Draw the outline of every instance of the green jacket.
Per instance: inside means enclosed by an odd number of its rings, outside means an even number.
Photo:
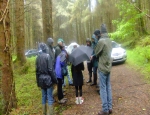
[[[112,65],[111,53],[112,49],[112,45],[111,41],[108,36],[109,35],[105,33],[104,35],[103,33],[100,39],[98,42],[94,51],[95,51],[95,54],[98,58],[99,59],[98,64],[98,69],[105,74],[106,74],[110,73]]]

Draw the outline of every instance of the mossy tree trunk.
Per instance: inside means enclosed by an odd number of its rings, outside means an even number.
[[[25,35],[24,24],[24,0],[15,0],[15,4],[16,6],[15,10],[16,24],[15,22],[16,26],[16,31],[17,45],[16,43],[17,49],[17,60],[15,61],[20,62],[20,64],[24,64],[26,62],[25,53],[24,55],[25,51],[25,37],[24,33]]]
[[[52,0],[42,0],[42,11],[43,25],[43,32],[44,42],[46,42],[48,37],[53,37],[53,31],[52,16]]]
[[[0,0],[0,7],[1,11],[0,20],[0,54],[1,58],[0,59],[0,72],[1,84],[0,89],[2,96],[3,107],[2,110],[3,113],[2,114],[8,115],[12,108],[16,108],[17,106],[17,104],[15,92],[15,85],[13,77],[12,63],[11,50],[11,43],[10,26],[9,9],[9,0]]]

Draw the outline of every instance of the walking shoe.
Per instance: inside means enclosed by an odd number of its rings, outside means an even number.
[[[76,99],[75,103],[78,104],[79,104],[79,98],[77,96]]]
[[[109,112],[105,112],[102,111],[98,112],[98,115],[109,115]]]
[[[79,104],[82,104],[84,102],[84,98],[80,97],[79,98]]]
[[[92,83],[90,86],[98,85],[96,83]]]
[[[69,86],[75,86],[73,84],[69,84]]]
[[[63,98],[63,100],[67,100],[67,98]]]
[[[66,100],[62,99],[60,100],[58,100],[59,105],[60,104],[62,104],[66,103]]]
[[[112,109],[110,109],[109,112],[109,114],[112,114]]]
[[[85,83],[91,83],[93,81],[89,80]]]

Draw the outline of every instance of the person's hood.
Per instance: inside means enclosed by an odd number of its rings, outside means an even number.
[[[107,33],[107,29],[105,24],[102,24],[101,27],[101,33],[103,34]]]
[[[42,51],[42,52],[46,53],[47,47],[45,43],[40,43],[40,45],[39,46]]]
[[[48,38],[47,40],[47,44],[48,46],[52,46],[52,43],[55,41],[51,38]]]

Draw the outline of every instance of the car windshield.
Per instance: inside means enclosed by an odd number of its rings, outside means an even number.
[[[115,48],[121,47],[119,45],[119,44],[113,41],[112,43],[112,47]]]

